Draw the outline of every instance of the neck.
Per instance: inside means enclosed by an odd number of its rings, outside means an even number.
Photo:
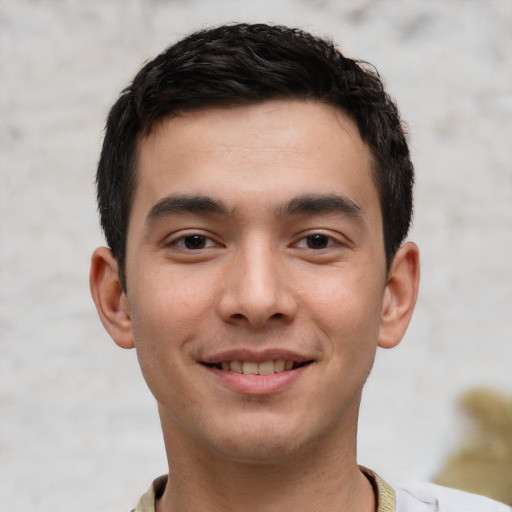
[[[249,510],[253,512],[308,512],[323,510],[374,512],[375,508],[375,495],[370,483],[357,467],[355,451],[355,431],[348,433],[353,443],[335,442],[331,439],[325,439],[277,461],[267,462],[245,461],[230,459],[200,450],[186,442],[170,443],[168,439],[177,439],[163,429],[170,464],[169,471],[169,480],[163,496],[157,503],[157,512],[184,512],[200,510],[206,512]]]

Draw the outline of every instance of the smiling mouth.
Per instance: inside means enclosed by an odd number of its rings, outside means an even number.
[[[225,371],[229,371],[241,374],[250,375],[260,375],[264,376],[296,369],[312,363],[313,361],[309,361],[299,362],[291,360],[278,359],[261,362],[235,360],[229,361],[224,361],[217,363],[204,363],[209,367]]]

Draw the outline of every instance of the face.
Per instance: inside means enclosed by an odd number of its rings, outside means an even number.
[[[369,154],[353,122],[333,107],[317,103],[283,100],[227,109],[212,109],[164,120],[138,147],[138,181],[131,212],[127,243],[127,293],[124,301],[144,377],[158,402],[165,437],[240,461],[278,458],[329,439],[354,438],[360,392],[370,370],[378,343],[387,284],[381,214],[376,188],[372,181]]]

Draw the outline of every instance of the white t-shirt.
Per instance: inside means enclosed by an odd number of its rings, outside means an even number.
[[[444,487],[430,483],[417,483],[395,489],[396,501],[396,512],[512,512],[512,508],[504,504],[482,496],[468,493],[458,490]]]

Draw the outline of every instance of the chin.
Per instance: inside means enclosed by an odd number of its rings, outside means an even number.
[[[280,464],[289,459],[294,458],[301,449],[301,444],[290,438],[276,437],[271,438],[267,436],[263,437],[246,436],[239,440],[231,438],[228,443],[222,443],[222,446],[217,446],[217,452],[223,459],[238,463],[244,463],[250,465],[269,465]]]
[[[210,440],[212,449],[223,458],[234,462],[258,465],[269,464],[281,464],[285,461],[297,457],[315,445],[315,440],[323,438],[323,433],[315,434],[303,424],[296,425],[280,424],[276,422],[263,421],[260,417],[259,421],[254,421],[249,424],[241,424],[236,428],[225,431],[223,435]]]

